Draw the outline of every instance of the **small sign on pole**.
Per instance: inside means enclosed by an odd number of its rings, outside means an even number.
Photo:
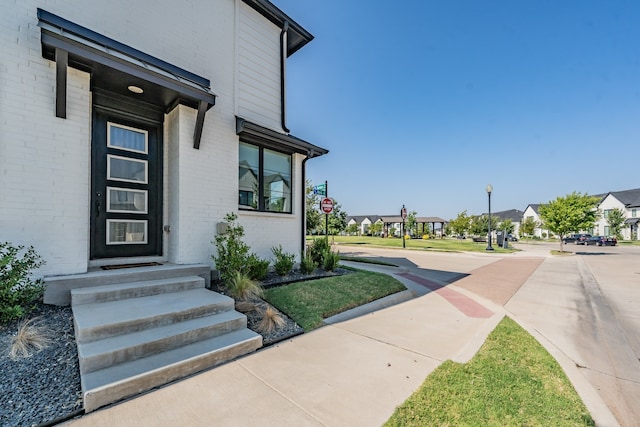
[[[326,188],[326,184],[321,184],[313,187],[313,194],[316,195],[320,195],[325,196],[327,195]]]
[[[320,204],[320,208],[323,214],[330,214],[333,212],[334,204],[332,199],[327,197],[326,197],[321,200]]]

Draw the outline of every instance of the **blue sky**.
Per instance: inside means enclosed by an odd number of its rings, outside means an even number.
[[[329,155],[307,162],[307,176],[316,184],[329,180],[329,192],[349,215],[397,214],[403,204],[421,216],[438,216],[448,219],[465,209],[471,214],[487,212],[486,184],[493,184],[492,210],[525,209],[528,204],[545,202],[574,191],[594,194],[640,187],[640,1],[552,1],[548,0],[454,1],[406,0],[402,2],[351,0],[273,0],[274,4],[315,36],[313,41],[288,59],[287,72],[287,123],[293,135],[330,150]]]

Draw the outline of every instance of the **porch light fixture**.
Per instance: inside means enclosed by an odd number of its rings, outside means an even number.
[[[143,89],[137,86],[133,85],[129,85],[128,88],[129,91],[136,94],[141,94],[145,91]]]

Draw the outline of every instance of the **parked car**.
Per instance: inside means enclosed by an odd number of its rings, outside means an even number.
[[[507,236],[507,240],[510,241],[518,241],[517,237],[511,234],[508,234]]]
[[[565,237],[562,240],[564,244],[570,243],[581,244],[585,244],[586,242],[591,236],[590,234],[578,233],[576,234],[572,234]]]
[[[586,245],[607,246],[614,246],[617,244],[617,240],[615,237],[597,236],[591,236],[585,243]]]

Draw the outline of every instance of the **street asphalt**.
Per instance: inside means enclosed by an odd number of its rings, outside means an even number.
[[[638,426],[640,418],[640,329],[637,248],[581,248],[578,255],[559,257],[549,255],[549,245],[516,244],[522,251],[514,254],[446,253],[341,246],[341,254],[385,259],[399,266],[395,268],[358,263],[356,267],[371,269],[393,275],[407,285],[406,291],[328,319],[323,327],[138,397],[97,411],[66,424],[75,426],[374,426],[383,424],[398,406],[411,395],[434,369],[447,359],[465,363],[475,354],[488,335],[505,315],[514,319],[538,340],[559,362],[599,426]]]

